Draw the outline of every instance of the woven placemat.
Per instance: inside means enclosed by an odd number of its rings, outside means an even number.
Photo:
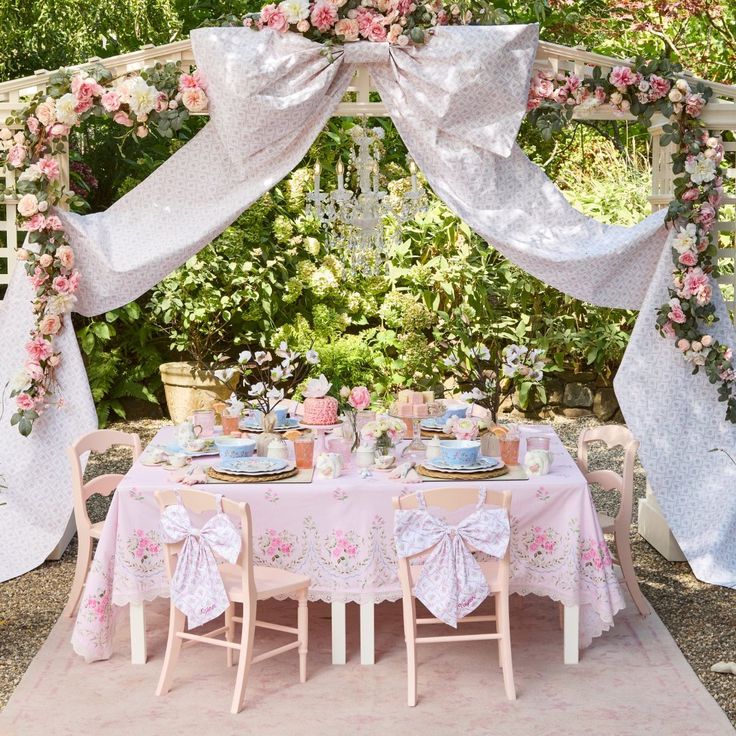
[[[421,439],[432,439],[433,437],[437,437],[441,440],[451,440],[455,439],[455,436],[439,431],[435,431],[427,430],[421,427]],[[479,432],[479,437],[483,436],[489,432],[488,428]]]
[[[248,476],[237,474],[232,474],[215,470],[213,467],[207,468],[207,475],[216,480],[224,481],[230,483],[261,483],[272,482],[293,477],[299,473],[299,469],[295,467],[291,469],[276,473]]]
[[[420,464],[416,466],[418,473],[425,477],[442,480],[486,480],[502,476],[509,473],[509,469],[506,465],[486,471],[480,471],[472,473],[456,473],[436,471],[427,468]]]

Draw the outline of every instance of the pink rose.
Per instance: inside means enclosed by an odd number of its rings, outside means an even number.
[[[200,88],[187,88],[182,93],[181,99],[185,107],[191,112],[200,112],[206,109],[208,103],[208,99],[204,91]]]
[[[74,253],[71,247],[65,245],[59,246],[56,251],[56,256],[59,260],[63,268],[68,269],[73,268],[74,262]]]
[[[352,388],[347,402],[357,410],[363,410],[367,409],[371,402],[371,398],[370,393],[364,385]]]
[[[69,277],[69,288],[68,293],[75,293],[78,289],[81,277],[79,271],[74,271]]]
[[[52,355],[52,347],[50,342],[44,339],[42,335],[37,335],[34,339],[26,343],[25,348],[31,360],[37,363],[48,358]]]
[[[149,132],[148,128],[144,125],[139,125],[136,130],[136,135],[140,138],[144,138],[148,136]]]
[[[57,353],[52,355],[48,358],[48,364],[53,367],[57,367],[60,362],[60,355],[61,354]]]
[[[32,410],[35,406],[33,398],[29,394],[25,393],[20,393],[16,398],[16,403],[19,409],[24,410]]]
[[[169,101],[168,97],[165,92],[161,92],[156,99],[155,111],[160,113],[167,109]]]
[[[637,83],[637,76],[629,67],[620,66],[613,68],[609,76],[609,82],[622,91],[625,91],[626,87]]]
[[[197,88],[202,86],[202,80],[199,74],[195,72],[194,74],[181,74],[179,78],[179,90],[182,91],[188,88]],[[275,5],[264,6],[261,12],[262,12],[262,19],[265,24],[267,22],[267,17],[276,9]],[[263,13],[266,13],[266,18],[263,18]]]
[[[37,290],[48,280],[48,275],[40,266],[36,266],[33,276],[30,277],[30,281],[33,288]]]
[[[698,199],[700,195],[699,189],[693,187],[688,189],[680,196],[683,201],[694,201]]]
[[[603,104],[607,101],[607,96],[606,92],[604,88],[599,86],[600,87],[596,87],[594,94],[596,100],[599,104]]]
[[[713,339],[711,335],[706,334],[702,336],[701,341],[702,345],[705,347],[709,347],[713,344]]]
[[[33,116],[29,116],[26,121],[26,125],[29,130],[33,135],[37,135],[39,132],[41,127],[40,123],[37,118]]]
[[[386,41],[387,35],[387,31],[381,20],[379,20],[380,16],[371,25],[368,32],[368,39],[373,42],[382,42]]]
[[[701,113],[705,105],[705,100],[700,93],[696,93],[692,94],[688,94],[685,99],[686,111],[692,117],[698,117]]]
[[[92,107],[93,103],[93,98],[83,98],[77,102],[74,108],[75,112],[79,114],[84,113]]]
[[[86,100],[103,93],[103,89],[92,77],[81,77],[80,75],[76,75],[72,78],[71,87],[72,94],[80,100]]]
[[[46,227],[52,230],[62,230],[63,226],[60,219],[56,215],[52,215],[46,218]]]
[[[706,202],[701,205],[697,217],[697,221],[705,227],[710,228],[713,224],[716,218],[716,210],[710,203]]]
[[[336,35],[341,36],[347,42],[357,41],[359,37],[359,29],[357,20],[344,18],[337,21],[335,25],[335,31]]]
[[[668,314],[668,318],[673,322],[677,324],[684,324],[686,321],[686,317],[681,307],[679,301],[675,304],[671,304],[671,308]],[[676,302],[678,300],[672,300]]]
[[[68,278],[64,276],[58,276],[53,280],[52,285],[54,289],[57,293],[69,293],[71,289],[71,286]]]
[[[306,33],[310,28],[309,20],[303,19],[297,22],[296,28],[299,33]]]
[[[128,115],[125,111],[120,110],[115,114],[113,118],[114,122],[127,127],[132,127],[134,124],[134,122]]]
[[[64,137],[68,135],[70,130],[69,126],[65,125],[61,123],[54,123],[50,128],[48,133],[50,137],[54,138],[59,137]]]
[[[39,259],[39,263],[42,268],[47,269],[53,262],[53,258],[50,254],[46,253],[41,255]]]
[[[43,370],[39,364],[32,361],[27,361],[24,367],[24,370],[28,378],[32,381],[38,381],[42,380],[44,375]]]
[[[44,228],[45,224],[45,219],[44,215],[40,213],[35,213],[30,219],[26,220],[23,224],[22,229],[31,232],[35,232],[40,230]]]
[[[675,337],[676,335],[672,322],[668,321],[662,327],[662,333],[667,337],[671,339]]]
[[[552,97],[554,90],[554,86],[552,82],[546,79],[537,79],[534,84],[534,90],[536,94],[540,97],[544,98],[548,98]]]
[[[692,250],[688,250],[681,254],[678,259],[680,263],[689,267],[697,265],[698,257]]]
[[[685,352],[690,349],[690,342],[686,339],[683,338],[677,341],[677,348],[683,352]]]
[[[318,0],[313,7],[310,17],[312,23],[319,31],[324,32],[332,28],[335,24],[338,18],[337,9],[332,3],[325,0]],[[385,36],[385,28],[384,30],[384,38]]]
[[[106,112],[115,112],[121,107],[121,96],[116,90],[110,90],[102,95],[100,101]]]
[[[52,335],[57,333],[61,327],[61,321],[58,315],[46,315],[39,324],[39,330],[44,334],[50,334]]]
[[[37,165],[42,174],[46,176],[51,181],[58,179],[60,174],[59,166],[56,160],[49,156],[46,156],[38,161]]]
[[[657,75],[651,75],[648,80],[650,85],[649,95],[651,100],[655,101],[664,97],[667,95],[670,89],[670,82]]]
[[[29,252],[22,248],[17,251],[16,256],[17,260],[23,262],[28,261],[29,257]]]
[[[268,27],[277,32],[285,32],[289,30],[289,23],[286,15],[280,7],[277,7],[270,15],[268,23],[267,22]]]
[[[27,155],[27,149],[21,145],[14,145],[8,150],[7,157],[7,161],[12,167],[19,168],[24,162]]]

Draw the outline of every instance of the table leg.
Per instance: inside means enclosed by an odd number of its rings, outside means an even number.
[[[579,606],[575,605],[571,606],[564,606],[564,630],[563,634],[564,640],[564,664],[577,664],[579,661]]]
[[[346,663],[346,605],[344,601],[333,601],[331,605],[332,650],[332,661],[333,665],[340,665]]]
[[[360,639],[361,661],[361,665],[373,665],[375,661],[374,630],[374,604],[373,600],[360,602]]]
[[[145,664],[147,659],[146,637],[145,626],[145,613],[144,602],[139,603],[131,603],[129,607],[130,631],[131,655],[131,664]]]

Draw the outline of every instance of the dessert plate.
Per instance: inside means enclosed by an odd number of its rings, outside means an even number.
[[[216,471],[241,475],[255,475],[270,474],[282,471],[289,468],[293,465],[285,460],[277,458],[249,457],[251,458],[244,458],[224,460],[214,466]]]
[[[440,472],[457,473],[473,473],[491,470],[501,467],[503,463],[498,458],[480,457],[477,462],[471,465],[459,466],[452,466],[446,463],[439,458],[424,462],[423,465],[429,469]]]

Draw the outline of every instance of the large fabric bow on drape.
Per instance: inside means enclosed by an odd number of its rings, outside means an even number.
[[[169,544],[184,542],[178,557],[175,571],[171,583],[171,598],[175,606],[187,616],[189,629],[195,628],[217,617],[227,609],[230,603],[218,566],[215,554],[233,564],[237,561],[241,546],[241,536],[230,519],[223,513],[218,513],[210,519],[198,530],[194,529],[185,507],[181,504],[168,506],[161,515],[162,539]]]
[[[503,509],[482,507],[477,509],[458,524],[452,525],[430,513],[423,505],[422,497],[422,507],[414,510],[400,510],[395,513],[395,538],[398,557],[409,557],[433,548],[425,560],[415,585],[414,594],[434,616],[453,627],[457,627],[457,621],[476,609],[490,593],[485,575],[470,549],[476,549],[498,559],[504,555],[509,542],[510,530],[507,513]]]
[[[297,166],[345,93],[358,63],[366,64],[385,105],[409,151],[437,195],[472,228],[517,265],[566,293],[598,305],[642,310],[614,387],[628,424],[640,442],[640,457],[666,516],[697,575],[707,581],[736,586],[736,493],[736,470],[723,454],[706,452],[713,445],[736,451],[736,435],[705,376],[693,376],[677,350],[654,332],[655,308],[668,300],[671,266],[662,210],[632,228],[603,225],[572,209],[556,186],[514,144],[525,106],[537,39],[536,26],[440,27],[424,46],[400,48],[362,42],[334,50],[330,61],[323,47],[296,34],[240,28],[201,28],[192,32],[193,50],[210,98],[210,123],[147,179],[104,212],[85,216],[61,212],[83,277],[77,310],[84,315],[96,315],[135,299],[207,244],[245,209]],[[64,359],[57,377],[66,406],[63,412],[50,411],[36,423],[32,437],[21,438],[4,417],[0,423],[0,469],[8,486],[0,519],[0,581],[39,565],[60,538],[71,512],[70,478],[63,451],[76,436],[95,427],[94,408],[73,333],[68,329],[59,337]],[[32,324],[30,284],[19,267],[0,310],[0,389],[22,368],[28,331]],[[712,335],[736,345],[736,336],[721,298],[713,300],[720,320]]]

